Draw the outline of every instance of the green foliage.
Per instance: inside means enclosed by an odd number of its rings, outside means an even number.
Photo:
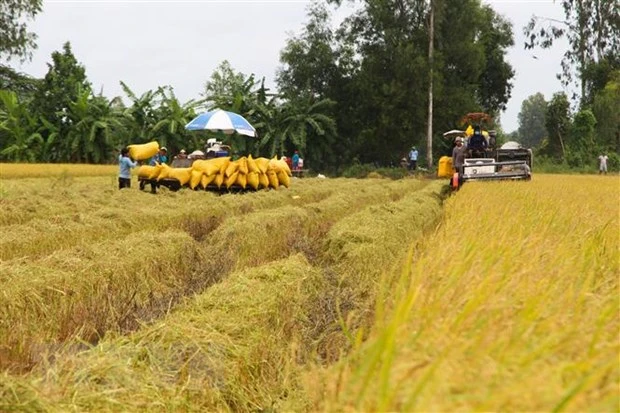
[[[575,70],[581,84],[581,98],[583,104],[587,99],[588,94],[586,73],[591,62],[599,61],[607,56],[620,56],[620,21],[617,2],[611,1],[562,0],[565,17],[565,21],[560,21],[537,16],[533,17],[524,29],[528,40],[525,44],[525,49],[532,49],[538,47],[544,49],[552,47],[556,39],[566,38],[569,44],[562,61],[562,73],[558,75],[564,85],[570,84],[575,77]]]
[[[543,154],[560,159],[565,159],[567,151],[567,142],[569,135],[571,122],[570,115],[570,105],[566,93],[555,93],[548,105],[545,119],[545,123],[547,131],[548,140],[544,148]]]
[[[518,141],[527,147],[533,147],[539,145],[542,140],[547,134],[545,123],[545,118],[547,110],[547,103],[543,94],[539,92],[537,94],[530,96],[522,102],[521,109],[518,115],[519,126],[518,133]]]
[[[30,57],[30,51],[36,47],[36,34],[27,31],[27,21],[34,18],[42,9],[42,0],[3,0],[0,3],[0,57],[4,60],[10,60],[13,56],[24,60]]]
[[[596,141],[598,146],[604,150],[613,151],[620,154],[620,69],[613,72],[610,79],[605,86],[594,98],[592,107],[592,111],[597,121],[596,130]]]
[[[25,105],[20,103],[17,96],[14,92],[6,90],[0,90],[0,141],[4,143],[0,147],[0,159],[12,161],[22,161],[31,162],[35,161],[40,150],[43,144],[43,139],[40,133],[36,130],[37,126],[36,118],[31,116]]]
[[[358,12],[348,17],[337,30],[332,29],[329,12],[321,1],[310,9],[308,22],[302,35],[290,39],[281,55],[283,66],[278,73],[278,86],[288,95],[313,94],[336,102],[335,117],[339,136],[331,150],[335,153],[325,158],[334,158],[339,165],[347,165],[356,157],[362,163],[394,164],[412,144],[420,146],[425,142],[426,110],[430,64],[428,58],[428,2],[419,0],[410,2],[364,1]],[[435,39],[436,47],[433,65],[435,106],[434,123],[436,130],[452,129],[463,113],[485,109],[494,113],[501,111],[510,96],[512,69],[505,61],[505,49],[512,44],[512,32],[508,22],[476,1],[445,0],[437,3]],[[445,149],[438,144],[435,152],[442,153]]]
[[[63,52],[56,51],[52,53],[52,64],[48,64],[48,71],[44,78],[41,86],[37,91],[32,106],[33,110],[39,115],[44,117],[52,123],[60,127],[69,126],[64,118],[68,109],[70,102],[76,101],[80,93],[85,90],[91,91],[91,86],[87,79],[84,67],[78,62],[71,49],[71,44],[68,42],[63,45]]]
[[[587,149],[595,149],[595,140],[594,135],[596,120],[591,110],[586,109],[575,114],[572,125],[570,146],[575,150],[579,150],[579,152],[583,152]]]

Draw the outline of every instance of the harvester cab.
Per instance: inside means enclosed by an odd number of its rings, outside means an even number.
[[[223,145],[221,141],[219,141],[215,138],[208,139],[204,149],[206,159],[210,159],[215,158],[230,156],[231,148],[227,145]]]
[[[467,154],[462,167],[459,171],[454,171],[451,180],[452,189],[458,189],[464,182],[486,180],[530,180],[532,167],[532,151],[515,142],[508,142],[497,149],[496,142],[496,134],[494,130],[489,131],[485,130],[484,125],[492,120],[487,113],[469,113],[460,121],[468,126],[464,133],[467,140]]]

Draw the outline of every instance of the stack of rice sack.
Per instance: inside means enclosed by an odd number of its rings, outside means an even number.
[[[143,166],[139,168],[138,175],[149,179],[156,179],[160,180],[173,178],[178,180],[182,186],[187,185],[192,189],[201,188],[229,188],[236,186],[246,189],[277,188],[281,185],[289,187],[292,174],[286,162],[276,157],[272,159],[262,158],[255,159],[250,156],[244,157],[232,162],[229,157],[225,157],[206,160],[196,160],[190,168],[172,168],[167,165]]]

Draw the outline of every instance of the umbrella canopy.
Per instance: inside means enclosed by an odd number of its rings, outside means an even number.
[[[465,132],[461,130],[457,130],[455,129],[444,133],[443,136],[447,138],[451,138],[465,135]]]
[[[238,114],[218,109],[212,111],[206,112],[199,115],[186,125],[185,129],[194,131],[199,130],[221,131],[227,134],[231,134],[235,132],[244,135],[252,137],[256,137],[256,130],[244,117]]]

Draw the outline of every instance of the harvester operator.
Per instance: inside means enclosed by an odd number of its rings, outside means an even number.
[[[473,134],[469,139],[468,148],[470,149],[472,157],[486,157],[485,155],[488,144],[480,128],[476,127]]]

